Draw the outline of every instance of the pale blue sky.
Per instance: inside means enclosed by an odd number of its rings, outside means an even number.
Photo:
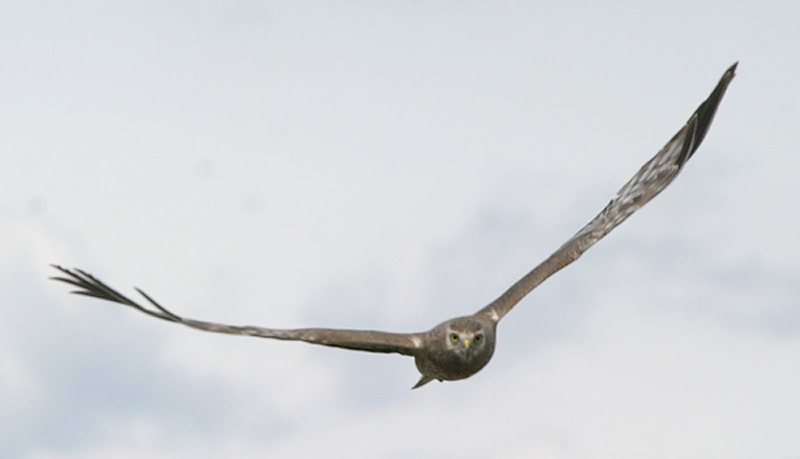
[[[0,3],[0,457],[25,459],[287,457],[395,458],[435,456],[582,458],[795,457],[800,449],[800,248],[798,203],[800,162],[800,6],[792,2],[454,2],[42,2]],[[674,134],[735,60],[741,64],[704,144],[671,188],[572,265],[536,290],[500,324],[496,357],[482,372],[468,380],[409,390],[418,378],[412,359],[204,333],[164,324],[117,306],[66,294],[67,286],[48,281],[50,262],[84,268],[129,294],[137,285],[177,312],[205,320],[282,327],[322,326],[417,331],[484,306],[591,219],[626,180]]]

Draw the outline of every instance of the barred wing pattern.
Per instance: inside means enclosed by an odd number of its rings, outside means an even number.
[[[738,63],[734,63],[725,73],[709,97],[698,107],[681,130],[619,190],[617,194],[599,214],[548,258],[513,285],[497,299],[477,312],[497,322],[531,291],[549,277],[574,261],[589,248],[663,190],[672,182],[702,142],[712,122],[718,106],[729,84],[735,75],[735,71]]]
[[[414,357],[423,344],[425,336],[421,334],[405,334],[363,330],[352,330],[317,328],[297,329],[273,329],[254,326],[235,326],[195,320],[181,317],[166,309],[140,289],[135,288],[155,309],[148,309],[121,294],[90,274],[79,269],[69,270],[57,265],[52,265],[66,276],[51,278],[78,287],[73,293],[79,294],[126,305],[158,319],[181,324],[193,328],[211,332],[305,342],[333,347],[380,353],[397,353]]]

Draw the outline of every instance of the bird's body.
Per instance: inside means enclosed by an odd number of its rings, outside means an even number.
[[[420,380],[413,388],[419,387],[432,380],[449,381],[464,379],[474,374],[483,368],[489,361],[493,355],[495,344],[495,332],[497,322],[493,322],[480,315],[475,315],[451,319],[440,324],[429,331],[422,336],[422,343],[445,343],[445,345],[421,345],[418,351],[414,356],[416,365],[422,376]]]
[[[164,308],[141,290],[137,289],[155,309],[147,308],[131,300],[84,271],[53,266],[66,276],[53,278],[79,287],[76,293],[126,305],[154,317],[205,331],[286,340],[303,341],[314,344],[371,352],[396,353],[414,357],[416,365],[422,376],[414,389],[434,380],[447,381],[465,379],[481,370],[491,359],[495,348],[497,324],[524,296],[549,277],[574,261],[584,252],[670,184],[700,145],[710,126],[717,108],[730,82],[735,75],[736,63],[725,72],[712,94],[692,114],[689,120],[655,156],[643,166],[598,215],[550,256],[509,288],[493,302],[471,315],[448,320],[426,332],[418,333],[393,333],[378,331],[315,328],[299,329],[275,329],[253,326],[235,326],[195,320],[181,317]]]

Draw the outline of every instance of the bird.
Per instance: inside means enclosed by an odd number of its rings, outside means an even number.
[[[68,269],[52,264],[61,274],[50,278],[77,287],[72,293],[126,305],[155,318],[210,332],[303,342],[351,350],[379,353],[395,353],[412,357],[421,376],[412,389],[416,389],[434,380],[453,381],[468,378],[485,367],[495,351],[498,322],[530,292],[548,278],[576,260],[588,249],[667,187],[677,176],[701,144],[710,127],[718,107],[736,71],[738,61],[726,70],[708,98],[699,105],[682,128],[621,188],[600,213],[542,262],[521,278],[493,301],[473,314],[444,321],[427,331],[416,333],[396,333],[381,331],[319,328],[281,329],[253,326],[237,326],[186,318],[171,312],[139,288],[134,288],[150,305],[144,306],[123,295],[87,272],[76,268]]]

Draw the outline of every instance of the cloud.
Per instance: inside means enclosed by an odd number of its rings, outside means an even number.
[[[0,358],[4,363],[0,378],[0,391],[4,408],[0,413],[0,451],[4,457],[24,457],[35,451],[81,451],[89,446],[108,441],[135,426],[148,426],[162,438],[190,434],[214,437],[225,432],[230,420],[247,410],[246,401],[229,392],[220,381],[212,377],[177,371],[163,356],[168,341],[152,327],[122,318],[119,310],[98,303],[79,305],[47,278],[55,273],[43,260],[45,254],[67,253],[71,251],[63,236],[27,219],[4,219],[0,226],[3,237],[0,288],[2,320],[0,327]],[[268,425],[279,417],[266,415],[259,420]]]
[[[397,457],[465,454],[486,457],[628,457],[789,456],[797,452],[798,316],[797,212],[798,122],[796,7],[776,2],[734,5],[533,4],[351,4],[312,8],[294,3],[208,2],[192,5],[48,5],[0,4],[0,60],[6,67],[0,100],[0,454],[3,458],[213,457]],[[419,331],[451,316],[468,313],[488,303],[595,215],[621,185],[678,129],[728,65],[739,59],[740,68],[703,146],[671,188],[526,299],[500,324],[498,352],[485,370],[465,381],[408,389],[418,379],[412,359],[202,333],[153,320],[127,309],[65,294],[66,286],[47,281],[53,262],[84,268],[129,294],[134,284],[182,314],[201,319],[282,327],[333,326]]]

